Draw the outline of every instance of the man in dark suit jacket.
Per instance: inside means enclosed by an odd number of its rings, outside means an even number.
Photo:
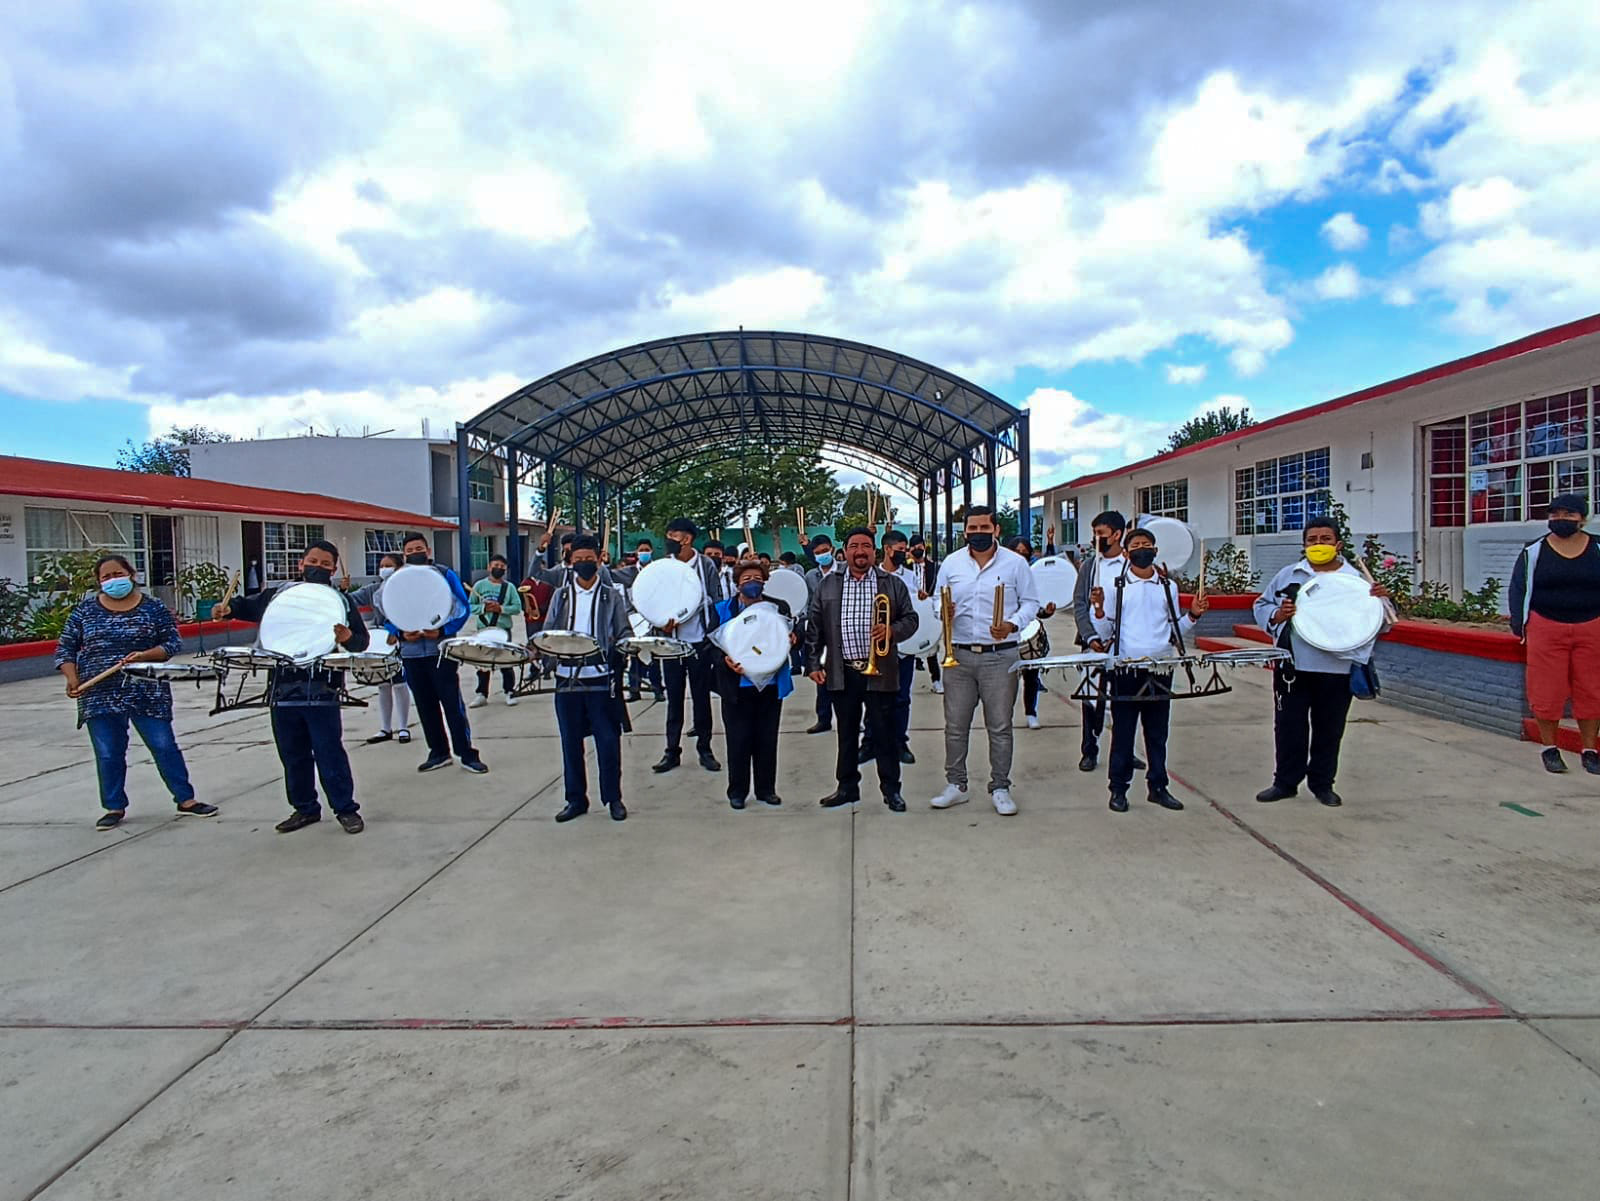
[[[899,578],[874,566],[877,556],[874,535],[863,526],[850,530],[845,539],[846,570],[831,572],[820,580],[807,614],[806,667],[812,681],[827,689],[837,720],[836,790],[819,802],[827,808],[848,805],[860,800],[859,738],[863,708],[873,737],[883,802],[894,812],[904,812],[905,805],[900,793],[900,764],[893,715],[899,684],[898,643],[912,634],[918,621],[907,588]],[[889,651],[877,661],[878,674],[865,674],[873,642],[888,637]],[[888,599],[889,623],[880,623],[877,612],[879,595]]]

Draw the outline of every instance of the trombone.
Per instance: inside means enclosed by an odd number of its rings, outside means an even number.
[[[947,669],[959,666],[953,650],[953,626],[955,613],[952,587],[947,585],[940,589],[940,617],[942,629],[944,656],[940,666]]]
[[[873,613],[874,628],[881,626],[885,628],[881,636],[874,634],[869,647],[869,656],[866,668],[860,673],[866,676],[877,676],[883,674],[878,663],[890,654],[892,632],[889,628],[892,618],[890,600],[887,595],[879,593],[874,596]]]

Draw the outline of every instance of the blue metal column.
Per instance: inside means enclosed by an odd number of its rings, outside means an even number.
[[[968,516],[973,502],[972,493],[972,485],[973,467],[970,455],[964,455],[960,461],[963,491],[963,527],[966,514]]]
[[[917,492],[918,518],[917,531],[926,538],[927,534],[926,509],[926,494],[927,482],[919,478],[917,482]]]
[[[947,555],[957,548],[955,533],[953,493],[954,477],[952,464],[946,464],[944,468],[945,484],[945,518]]]
[[[524,578],[520,538],[519,505],[519,466],[520,456],[516,450],[507,447],[505,454],[507,532],[506,553],[509,574],[514,584]]]
[[[996,469],[996,442],[992,439],[986,439],[985,446],[986,502],[991,511],[998,513],[999,508],[998,485]]]
[[[608,484],[605,480],[601,480],[597,487],[598,498],[596,528],[597,534],[604,534],[606,530],[609,494]],[[600,545],[600,551],[603,555],[607,549],[607,545]]]
[[[1018,506],[1020,529],[1023,536],[1031,538],[1031,483],[1029,417],[1025,412],[1018,420],[1017,433],[1018,466],[1019,472],[1019,499]]]
[[[458,541],[456,570],[463,583],[470,587],[471,581],[471,534],[470,530],[471,510],[469,472],[469,443],[466,427],[458,422],[456,440],[456,456],[458,504]]]
[[[581,472],[573,472],[575,510],[573,520],[574,531],[579,533],[583,532],[584,526],[585,482],[585,475]]]

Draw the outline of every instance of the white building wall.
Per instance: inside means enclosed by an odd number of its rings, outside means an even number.
[[[407,438],[294,437],[196,445],[190,449],[191,474],[196,478],[260,487],[310,492],[418,514],[433,513],[430,449],[439,443],[432,440]]]

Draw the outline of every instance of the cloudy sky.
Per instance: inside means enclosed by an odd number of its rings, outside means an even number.
[[[798,329],[864,340],[940,363],[1033,410],[1035,485],[1146,453],[1183,419],[1220,401],[1269,416],[1600,309],[1600,7],[1590,3],[1143,3],[655,2],[488,0],[267,0],[250,6],[176,0],[8,4],[0,46],[0,386],[9,452],[109,463],[124,438],[197,422],[242,435],[419,428],[422,417],[450,423],[569,361],[647,338],[736,326]]]

